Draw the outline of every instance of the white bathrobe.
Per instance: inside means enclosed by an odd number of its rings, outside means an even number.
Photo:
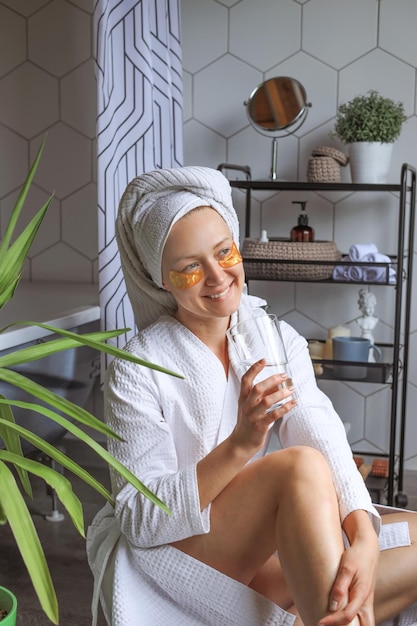
[[[89,560],[95,579],[93,614],[100,594],[107,619],[112,626],[237,626],[292,625],[293,617],[256,592],[168,545],[189,536],[208,532],[210,527],[210,506],[200,512],[195,464],[232,431],[236,420],[239,383],[232,354],[228,380],[219,359],[200,340],[174,318],[166,316],[140,333],[127,346],[127,351],[184,375],[182,380],[121,360],[113,361],[107,375],[105,417],[107,423],[124,439],[125,443],[109,441],[109,450],[157,495],[173,513],[168,515],[150,502],[117,474],[112,472],[112,487],[116,502],[115,511],[108,504],[98,514],[89,529],[87,546]],[[343,426],[330,401],[317,387],[305,339],[287,324],[281,324],[292,376],[297,393],[298,405],[273,427],[283,447],[301,444],[314,447],[324,454],[332,470],[339,503],[341,521],[355,509],[368,510],[379,533],[380,519],[352,457]],[[409,543],[408,526],[394,524],[394,534],[384,538],[382,548]],[[256,299],[244,296],[238,317],[250,314],[249,305],[260,304]],[[261,456],[266,452],[266,448],[255,456]]]

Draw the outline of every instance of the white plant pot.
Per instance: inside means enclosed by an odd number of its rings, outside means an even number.
[[[352,183],[379,184],[383,184],[387,182],[390,169],[393,146],[393,143],[365,142],[356,142],[349,145],[349,159]]]

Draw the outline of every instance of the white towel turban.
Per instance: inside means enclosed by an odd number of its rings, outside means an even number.
[[[120,201],[116,225],[116,234],[127,291],[131,302],[137,326],[140,330],[155,321],[163,314],[172,314],[176,308],[175,301],[171,293],[162,288],[161,262],[163,250],[170,231],[175,222],[192,210],[200,206],[209,206],[216,210],[226,222],[237,245],[239,244],[239,228],[237,216],[232,203],[230,183],[220,171],[205,167],[191,166],[172,169],[161,169],[146,173],[134,179],[127,187]]]

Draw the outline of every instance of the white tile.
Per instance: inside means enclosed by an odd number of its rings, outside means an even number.
[[[94,139],[96,135],[96,117],[97,113],[96,104],[96,86],[94,74],[94,63],[92,59],[89,59],[60,80],[61,100],[61,119],[90,139]]]
[[[380,47],[407,62],[414,67],[417,65],[416,27],[417,21],[417,3],[413,0],[402,0],[400,4],[394,0],[380,2],[380,25],[379,29],[380,33],[379,42]]]
[[[90,40],[90,31],[91,27],[89,15],[69,3],[58,0],[54,0],[29,17],[28,23],[28,33],[29,53],[34,62],[52,74],[59,77],[64,75],[89,58],[91,53]]]
[[[194,120],[191,120],[184,125],[184,165],[202,165],[216,168],[220,162],[226,161],[226,140],[218,134]]]
[[[365,432],[365,437],[369,440],[382,451],[388,451],[389,443],[389,432],[390,427],[389,420],[391,393],[389,389],[385,387],[374,393],[367,398],[366,405]]]
[[[194,75],[193,97],[194,107],[194,117],[225,137],[229,137],[247,125],[247,119],[244,104],[253,88],[261,79],[261,73],[239,60],[228,54],[208,66]]]
[[[184,123],[191,119],[193,114],[193,101],[192,94],[193,76],[188,72],[183,70],[183,117]]]
[[[291,0],[282,0],[278,2],[269,0],[243,0],[230,9],[230,52],[249,64],[264,72],[273,66],[281,59],[288,57],[300,50],[301,7]]]
[[[92,147],[91,142],[62,123],[57,123],[48,132],[46,143],[36,178],[38,184],[47,190],[55,190],[56,196],[60,199],[64,198],[87,183],[91,181],[91,169]],[[31,158],[35,155],[39,145],[39,140],[31,142]]]
[[[409,356],[410,374],[409,379],[412,384],[417,387],[417,331],[415,330],[410,333],[408,346],[409,350]]]
[[[27,142],[22,139],[22,137],[0,124],[0,200],[19,186],[23,184],[27,173],[27,152],[28,154]]]
[[[0,88],[2,104],[2,122],[20,134],[29,139],[42,132],[49,126],[59,120],[59,102],[58,81],[49,74],[29,62],[25,62],[0,80]]]
[[[415,418],[415,408],[417,404],[417,388],[413,385],[408,385],[407,409],[409,418],[407,419],[405,435],[405,459],[411,458],[413,467],[417,468],[416,444],[417,438],[417,421]]]
[[[406,63],[380,50],[376,49],[359,59],[351,63],[342,69],[339,74],[340,83],[339,94],[339,103],[346,102],[358,95],[365,94],[371,89],[378,91],[384,96],[403,103],[407,115],[411,115],[414,110],[414,101],[415,69]],[[392,77],[387,81],[387,76]]]
[[[302,44],[305,51],[315,57],[327,63],[334,68],[339,69],[360,56],[373,49],[377,44],[377,20],[379,3],[374,0],[351,0],[347,3],[343,0],[317,0],[305,4],[303,11],[303,27]]]
[[[395,196],[385,193],[359,192],[352,195],[336,204],[335,216],[334,239],[342,252],[346,254],[352,244],[373,242],[382,254],[393,254],[395,250],[398,219],[398,200]]]
[[[228,22],[228,10],[213,0],[181,0],[182,46],[183,68],[191,73],[198,71],[224,54],[227,50]]]
[[[2,4],[9,7],[15,11],[23,16],[27,17],[39,10],[43,6],[47,4],[51,0],[2,0]]]
[[[97,192],[96,185],[91,183],[68,197],[62,201],[62,240],[91,260],[95,260],[98,254],[97,210]]]
[[[0,76],[2,76],[24,61],[26,57],[26,23],[24,19],[6,7],[0,5]]]
[[[267,137],[258,133],[253,127],[249,125],[240,132],[229,139],[229,148],[228,153],[229,162],[246,165],[250,166],[253,179],[270,179],[272,163],[272,138]],[[277,158],[277,178],[281,180],[297,180],[297,168],[298,146],[297,139],[293,136],[287,136],[278,139]]]
[[[92,263],[82,255],[63,243],[59,243],[54,246],[34,257],[31,262],[32,280],[46,280],[50,281],[54,280],[68,282],[74,281],[75,279],[79,282],[92,283]]]

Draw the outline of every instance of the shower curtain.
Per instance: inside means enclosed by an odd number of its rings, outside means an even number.
[[[99,237],[99,280],[102,327],[106,330],[129,327],[131,331],[119,337],[118,343],[121,347],[135,330],[133,314],[126,292],[115,237],[114,225],[119,201],[128,182],[141,173],[155,169],[181,166],[183,157],[182,73],[180,37],[180,13],[179,0],[97,0],[94,9],[94,34],[97,92],[97,166]]]

